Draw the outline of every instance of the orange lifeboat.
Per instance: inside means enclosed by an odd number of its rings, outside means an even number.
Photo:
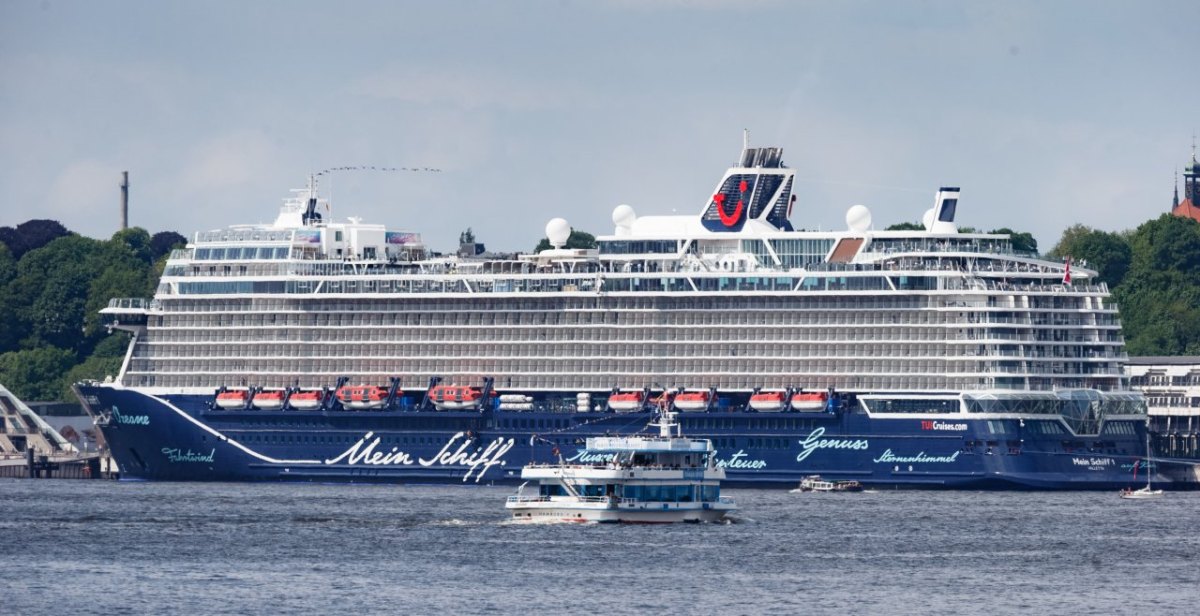
[[[383,407],[386,402],[388,393],[384,388],[365,385],[357,385],[355,386],[344,386],[338,389],[335,395],[344,408],[354,410],[362,410],[377,409]]]
[[[244,390],[232,390],[219,393],[216,398],[216,404],[219,408],[226,409],[240,409],[245,407],[248,396],[248,391]]]
[[[791,405],[794,410],[801,411],[822,411],[826,409],[828,398],[828,394],[824,392],[812,392],[806,393],[802,392],[792,396],[791,401]]]
[[[439,385],[432,388],[429,393],[430,400],[438,410],[458,410],[478,407],[483,398],[481,389],[467,386],[447,385]]]
[[[260,391],[254,395],[252,403],[255,408],[262,410],[277,410],[283,407],[285,392],[278,390],[271,390],[267,391]]]
[[[685,411],[701,411],[708,408],[710,401],[710,391],[685,391],[676,395],[674,399],[674,404],[677,409]]]
[[[289,405],[294,409],[299,410],[314,410],[319,409],[323,401],[323,396],[322,391],[312,390],[306,391],[299,391],[292,394],[288,401]]]
[[[609,397],[608,404],[612,410],[626,412],[640,410],[643,406],[643,392],[638,391],[636,392],[619,392],[614,394]]]
[[[750,398],[749,405],[751,409],[762,412],[775,412],[780,411],[787,405],[786,392],[782,391],[762,391],[754,394]]]

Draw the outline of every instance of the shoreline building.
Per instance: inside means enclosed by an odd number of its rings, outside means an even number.
[[[1131,387],[1142,391],[1147,403],[1150,427],[1155,441],[1155,449],[1161,456],[1195,458],[1200,456],[1200,356],[1148,356],[1144,357],[1130,357],[1126,365]]]

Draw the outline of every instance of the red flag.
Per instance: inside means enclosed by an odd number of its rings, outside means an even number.
[[[1071,280],[1070,265],[1071,259],[1068,255],[1065,262],[1065,267],[1062,282],[1065,285],[1071,285]]]

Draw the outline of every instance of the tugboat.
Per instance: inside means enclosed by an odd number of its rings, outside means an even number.
[[[689,439],[682,436],[675,412],[664,409],[657,422],[649,425],[659,427],[659,436],[591,437],[586,442],[589,458],[607,460],[596,464],[565,463],[561,458],[554,464],[529,464],[522,469],[521,478],[527,481],[505,502],[514,522],[533,523],[571,522],[640,523],[718,522],[737,507],[731,498],[720,496],[720,483],[725,477],[725,470],[717,466],[712,443],[707,439]],[[537,494],[525,494],[525,488],[531,480],[538,483]]]

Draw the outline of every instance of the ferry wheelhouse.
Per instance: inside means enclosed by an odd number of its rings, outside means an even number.
[[[200,231],[186,248],[171,255],[153,300],[116,300],[103,311],[114,327],[134,333],[127,357],[114,383],[81,383],[79,396],[94,413],[126,478],[251,480],[519,482],[519,461],[552,461],[555,447],[570,461],[591,459],[586,440],[649,418],[653,412],[676,411],[686,432],[713,441],[716,461],[732,484],[794,486],[807,475],[879,485],[946,487],[1119,488],[1129,483],[1145,429],[1145,405],[1122,371],[1126,358],[1117,307],[1090,269],[1015,251],[1008,236],[957,231],[958,188],[941,187],[920,231],[877,231],[865,206],[850,207],[845,231],[795,230],[794,171],[784,166],[779,148],[745,148],[696,215],[640,216],[627,204],[613,210],[613,233],[597,237],[597,249],[563,249],[571,226],[557,218],[546,227],[553,248],[531,255],[434,255],[416,233],[361,222],[324,220],[315,182],[286,202],[274,224]],[[347,383],[371,385],[369,396],[322,395],[320,402],[266,409],[245,403],[251,391],[336,392]]]

